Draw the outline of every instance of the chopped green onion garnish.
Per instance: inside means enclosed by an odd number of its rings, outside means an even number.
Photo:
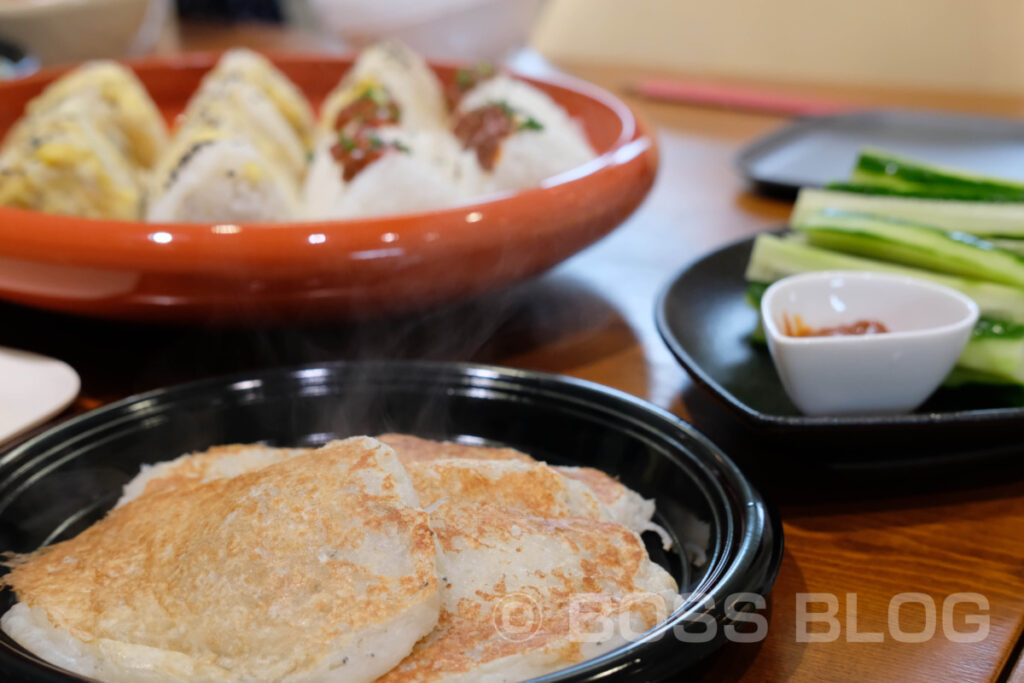
[[[531,130],[538,131],[543,130],[544,126],[537,120],[531,117],[528,117],[520,123],[517,128],[517,131]]]

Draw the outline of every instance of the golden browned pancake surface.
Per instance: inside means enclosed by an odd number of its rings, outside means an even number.
[[[447,441],[436,441],[405,434],[389,433],[375,437],[380,441],[394,448],[403,462],[424,461],[455,458],[467,458],[485,460],[517,460],[525,462],[536,462],[531,456],[511,448],[497,448],[463,444]]]
[[[445,556],[445,597],[440,623],[399,666],[380,679],[380,683],[417,683],[478,680],[485,674],[502,674],[494,680],[523,680],[569,666],[613,648],[642,633],[664,619],[679,603],[673,578],[651,562],[638,536],[618,524],[585,518],[548,518],[494,505],[443,503],[430,516]]]
[[[425,513],[415,508],[416,496],[391,450],[372,439],[355,437],[247,474],[145,495],[119,508],[75,538],[47,548],[14,567],[6,579],[22,602],[44,611],[51,623],[83,642],[100,645],[113,642],[186,654],[206,676],[220,672],[232,679],[271,680],[351,665],[338,654],[391,627],[401,631],[405,651],[376,653],[397,662],[436,621],[440,595],[436,574],[436,545]],[[401,619],[413,613],[419,621],[413,632],[402,629]]]

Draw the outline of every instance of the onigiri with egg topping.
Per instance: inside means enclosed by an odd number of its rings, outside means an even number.
[[[85,98],[84,108],[88,108],[98,127],[105,131],[116,131],[127,140],[124,151],[129,160],[140,168],[149,168],[155,163],[167,144],[168,136],[166,125],[157,107],[143,85],[131,70],[115,62],[103,60],[86,63],[53,82],[40,95],[29,102],[26,108],[26,121],[67,101]]]
[[[297,181],[305,175],[307,164],[307,153],[302,140],[264,91],[245,81],[215,81],[204,86],[189,103],[176,137],[201,138],[205,135],[217,136],[219,132],[248,141],[264,154],[267,159]]]
[[[37,120],[29,135],[5,147],[0,157],[0,205],[43,212],[99,218],[134,220],[139,218],[142,191],[132,165],[88,117],[78,115],[43,116]]]
[[[216,65],[204,79],[202,87],[207,87],[212,83],[239,80],[249,83],[263,91],[278,109],[307,148],[312,145],[312,135],[315,117],[311,106],[302,91],[263,55],[243,48],[238,48],[226,52]]]
[[[147,220],[154,222],[251,222],[288,221],[299,217],[299,206],[295,186],[279,168],[271,163],[250,143],[236,138],[225,137],[218,139],[205,139],[193,143],[182,153],[162,184],[153,190],[147,212]]]

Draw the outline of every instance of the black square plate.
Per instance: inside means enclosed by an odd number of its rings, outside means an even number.
[[[801,186],[821,187],[830,182],[847,178],[862,147],[875,146],[935,163],[959,167],[990,175],[1024,180],[1024,123],[1005,119],[904,110],[872,110],[835,115],[802,118],[758,140],[744,149],[737,159],[741,172],[760,190],[772,195],[794,197]]]
[[[1024,450],[1024,389],[982,387],[940,388],[919,410],[911,414],[856,417],[806,417],[797,410],[785,393],[766,347],[753,344],[749,339],[759,315],[745,300],[746,284],[744,274],[753,244],[752,238],[725,247],[688,266],[663,292],[656,309],[658,329],[672,352],[697,383],[711,392],[753,429],[782,437],[790,447],[814,447],[816,459],[899,459],[1006,453],[1007,449]]]

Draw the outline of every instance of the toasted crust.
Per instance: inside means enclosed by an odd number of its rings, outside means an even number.
[[[632,530],[614,522],[610,508],[586,485],[553,468],[506,449],[487,449],[424,441],[408,436],[389,438],[404,463],[423,504],[430,510],[431,522],[444,555],[444,605],[439,625],[399,666],[382,678],[380,683],[411,683],[476,681],[498,673],[501,680],[520,680],[551,672],[608,651],[655,626],[680,603],[675,581],[649,559],[644,544]],[[581,478],[629,491],[606,475],[593,477],[588,471]],[[465,456],[501,450],[497,459],[479,459]]]
[[[653,501],[647,500],[604,472],[593,468],[581,467],[553,466],[553,470],[586,486],[607,509],[613,520],[638,533],[648,530],[654,530],[664,535],[663,531],[651,522],[655,509]],[[405,434],[385,434],[376,438],[393,447],[404,464],[456,458],[480,460],[512,460],[529,463],[537,463],[533,458],[526,454],[511,448],[495,448],[429,440]]]
[[[507,681],[545,674],[607,651],[630,639],[620,626],[627,624],[636,636],[664,618],[680,601],[673,579],[650,560],[637,534],[647,523],[654,505],[604,473],[590,468],[550,467],[519,451],[432,441],[402,434],[387,434],[377,438],[392,447],[408,473],[422,506],[430,511],[430,522],[445,556],[440,569],[444,605],[438,625],[397,668],[381,679],[387,683],[415,681],[469,681],[493,674]],[[290,459],[310,451],[229,445],[183,458],[149,469],[154,478],[145,485],[145,495],[192,486],[199,482]],[[524,601],[544,627],[536,633],[512,633],[512,639],[495,625],[495,615]],[[597,631],[610,623],[614,628],[599,640],[582,637],[580,632]],[[582,605],[586,612],[573,618],[573,605]]]
[[[645,548],[636,535],[618,524],[585,518],[546,518],[492,505],[444,503],[431,513],[431,521],[445,555],[445,601],[438,627],[400,665],[380,679],[380,683],[397,683],[480,680],[486,673],[502,673],[501,680],[521,680],[563,668],[613,648],[647,630],[666,617],[678,603],[675,583],[667,573],[649,561]]]
[[[488,504],[517,510],[541,517],[586,517],[596,519],[611,519],[606,509],[589,489],[578,482],[568,479],[543,463],[512,460],[481,460],[453,458],[439,460],[406,462],[405,465],[422,504],[427,509],[439,502],[463,504]]]
[[[125,487],[125,491],[118,503],[118,507],[142,495],[165,493],[190,486],[261,469],[299,455],[310,453],[313,449],[274,448],[255,444],[250,445],[233,444],[213,447],[205,451],[187,454],[173,460],[143,467],[139,475]]]
[[[461,444],[455,442],[430,440],[405,434],[389,433],[375,437],[380,441],[392,447],[405,464],[416,461],[428,461],[455,458],[468,458],[480,460],[516,460],[524,462],[537,462],[531,456],[511,448],[498,448]]]
[[[560,474],[585,484],[604,504],[611,505],[620,500],[627,490],[623,485],[602,471],[587,467],[572,467],[556,466],[555,468]]]
[[[434,536],[399,463],[390,448],[368,438],[354,438],[238,476],[149,493],[112,511],[107,517],[73,539],[51,546],[15,565],[5,579],[23,603],[43,610],[51,623],[87,644],[108,650],[110,643],[181,653],[208,671],[221,670],[231,679],[274,680],[323,675],[330,669],[349,680],[371,680],[397,662],[436,622],[439,599]],[[404,643],[375,638],[388,648],[362,678],[347,676],[348,654],[369,634],[379,635],[394,625]],[[418,625],[412,630],[402,628],[402,616],[416,612]]]

